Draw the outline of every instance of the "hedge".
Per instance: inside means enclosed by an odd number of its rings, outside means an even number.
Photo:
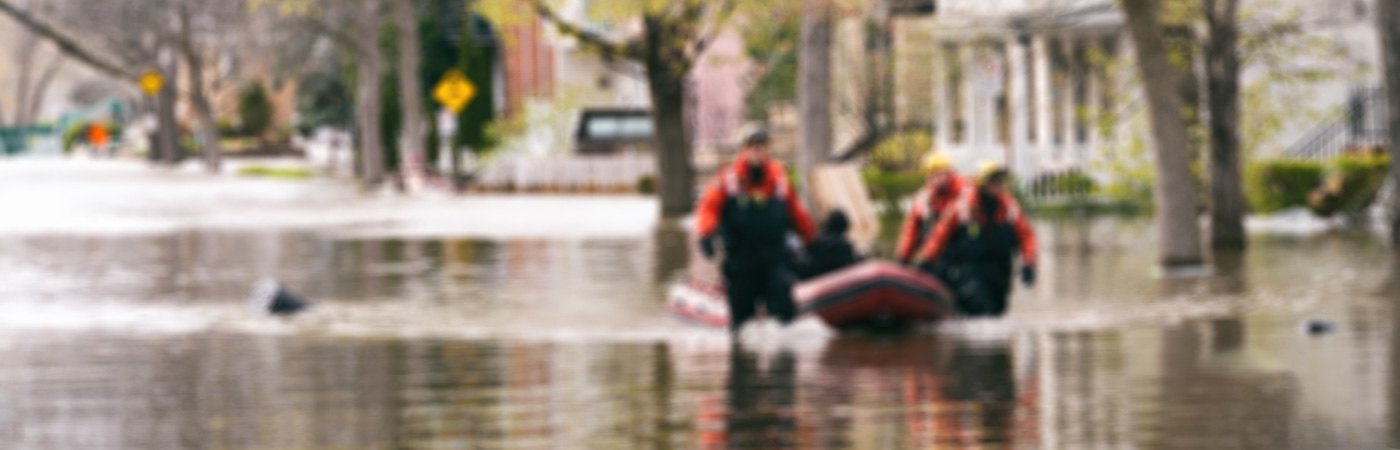
[[[1324,162],[1294,159],[1274,159],[1260,161],[1253,164],[1247,169],[1247,197],[1254,212],[1264,214],[1275,212],[1291,208],[1307,206],[1310,193],[1322,184],[1325,171]]]

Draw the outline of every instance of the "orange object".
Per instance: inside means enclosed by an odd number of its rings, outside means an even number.
[[[942,182],[937,184],[931,183],[925,185],[915,196],[909,212],[906,216],[902,228],[896,252],[896,260],[907,262],[913,258],[915,248],[921,246],[938,221],[949,209],[965,190],[971,187],[963,177],[950,172]]]
[[[1004,206],[995,217],[989,218],[985,217],[975,191],[969,190],[968,194],[963,196],[948,214],[942,218],[919,253],[921,261],[930,262],[936,261],[941,255],[958,229],[965,224],[975,221],[981,224],[1010,224],[1018,237],[1023,263],[1028,266],[1035,267],[1037,259],[1037,244],[1034,233],[1019,204],[1010,194],[1004,193],[1000,195],[1000,200]]]
[[[99,123],[95,123],[90,125],[87,131],[89,143],[96,148],[101,149],[106,147],[109,140],[109,136],[106,127]]]
[[[786,171],[780,163],[771,160],[764,164],[766,173],[763,185],[753,186],[747,179],[747,160],[743,157],[738,157],[731,166],[723,168],[706,189],[700,200],[696,216],[696,231],[699,236],[711,236],[717,231],[725,202],[731,197],[744,193],[751,194],[760,193],[768,197],[780,199],[786,203],[793,226],[806,244],[815,239],[816,231],[815,225],[807,210],[791,192],[787,179]]]

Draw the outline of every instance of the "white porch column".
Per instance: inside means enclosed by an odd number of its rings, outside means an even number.
[[[977,52],[978,80],[976,92],[978,100],[980,130],[978,152],[977,156],[979,160],[998,159],[1003,155],[996,155],[995,150],[998,145],[999,121],[997,99],[1004,89],[1004,78],[999,82],[994,76],[996,70],[1002,70],[1001,76],[1004,77],[1005,63],[1001,54],[1002,49],[998,48],[1000,44],[993,41],[977,46]],[[994,67],[998,64],[1002,67]]]
[[[1077,153],[1079,143],[1076,131],[1078,121],[1077,106],[1077,86],[1082,75],[1074,54],[1073,37],[1063,36],[1059,42],[1058,50],[1065,60],[1063,81],[1062,85],[1057,88],[1061,94],[1061,100],[1060,105],[1062,117],[1060,122],[1062,137],[1061,147],[1059,153],[1063,161],[1067,160],[1072,161]]]
[[[1093,154],[1097,154],[1099,148],[1102,143],[1102,136],[1099,128],[1100,118],[1103,113],[1104,95],[1103,83],[1105,75],[1102,66],[1085,61],[1084,71],[1088,79],[1086,98],[1086,110],[1088,114],[1088,142],[1083,148],[1076,163],[1086,168]],[[1100,38],[1096,37],[1089,41],[1090,52],[1101,54],[1104,50]]]
[[[944,42],[938,42],[935,50],[936,60],[934,66],[933,98],[935,111],[934,116],[936,135],[936,147],[938,151],[947,151],[951,143],[952,129],[951,104],[953,99],[949,94],[955,88],[950,86],[951,80],[949,76],[951,72],[949,66],[950,62],[949,47]]]
[[[1019,37],[1013,36],[1005,41],[1007,59],[1006,73],[1010,81],[1008,96],[1008,112],[1010,116],[1010,140],[1007,144],[1006,164],[1016,173],[1026,177],[1025,156],[1029,139],[1028,90],[1028,80],[1026,67],[1026,47]]]
[[[1042,34],[1033,36],[1031,47],[1033,68],[1032,73],[1035,92],[1033,100],[1036,113],[1035,123],[1037,160],[1044,161],[1053,147],[1053,112],[1051,90],[1050,63],[1049,49],[1046,36]],[[1036,166],[1033,170],[1040,170]]]

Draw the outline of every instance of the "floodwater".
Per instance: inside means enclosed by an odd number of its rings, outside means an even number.
[[[656,222],[653,202],[631,197],[495,197],[402,199],[361,193],[340,184],[238,180],[114,163],[0,161],[0,411],[0,446],[7,449],[530,448],[942,448],[1346,449],[1400,447],[1400,396],[1392,385],[1400,365],[1400,289],[1390,283],[1395,265],[1379,239],[1365,231],[1300,232],[1261,222],[1246,255],[1219,255],[1213,273],[1187,279],[1153,273],[1150,223],[1133,220],[1039,222],[1044,262],[1038,287],[1018,290],[1008,318],[957,323],[898,336],[836,335],[809,318],[786,330],[765,324],[732,341],[726,332],[688,326],[667,317],[661,292],[687,265],[684,228]],[[250,312],[244,300],[254,281],[272,275],[317,304],[304,316],[278,320]],[[1330,326],[1329,333],[1306,333],[1309,320]]]

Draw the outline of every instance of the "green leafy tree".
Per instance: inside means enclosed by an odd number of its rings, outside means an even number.
[[[745,55],[754,62],[754,84],[745,95],[745,112],[748,119],[756,121],[767,121],[770,106],[794,103],[797,98],[798,42],[801,30],[800,0],[776,0],[768,4],[773,8],[772,13],[743,19],[748,26],[743,26]]]
[[[316,128],[323,126],[346,128],[353,124],[354,110],[353,94],[343,72],[332,67],[314,71],[301,78],[296,96],[296,106],[299,118],[297,126],[302,133],[308,134]]]
[[[249,81],[243,86],[239,93],[238,111],[243,131],[252,136],[262,137],[271,126],[275,112],[273,104],[264,85],[261,81]]]

